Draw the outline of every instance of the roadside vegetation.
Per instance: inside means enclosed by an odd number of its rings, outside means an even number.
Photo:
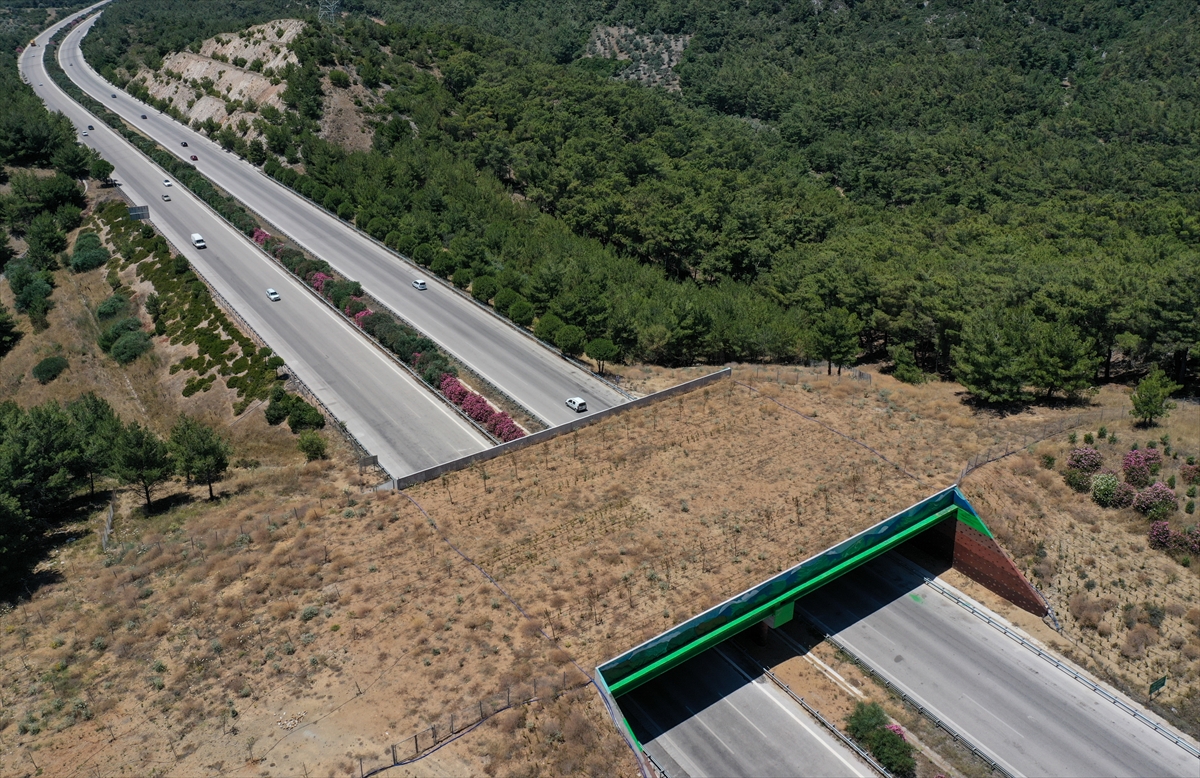
[[[312,23],[290,44],[299,61],[282,72],[288,111],[264,110],[243,128],[208,126],[236,151],[266,144],[267,172],[444,276],[526,321],[550,314],[592,338],[610,339],[623,359],[681,365],[699,361],[883,358],[905,380],[955,376],[982,402],[1003,404],[1082,394],[1100,380],[1161,364],[1172,381],[1189,386],[1197,326],[1189,291],[1197,285],[1192,154],[1182,113],[1141,110],[1160,92],[1179,108],[1195,102],[1189,36],[1198,17],[1188,4],[1170,3],[1137,13],[1113,7],[1047,10],[1033,3],[956,13],[935,4],[907,14],[880,0],[843,14],[831,7],[768,9],[746,5],[714,15],[704,3],[675,10],[577,7],[569,14],[532,0],[497,16],[482,2],[448,8],[399,0],[371,6],[389,25],[353,14],[334,28]],[[139,19],[144,0],[107,15],[87,42],[92,62],[121,80],[153,75],[152,29],[194,47],[201,39],[185,28],[194,6],[169,5]],[[601,22],[692,36],[679,66],[680,95],[609,79],[624,64],[583,55],[592,26]],[[317,135],[324,106],[350,88],[375,133],[371,151],[348,152]],[[230,32],[262,17],[256,6],[242,19],[224,19]],[[1169,65],[1143,57],[1145,51],[1175,51]]]

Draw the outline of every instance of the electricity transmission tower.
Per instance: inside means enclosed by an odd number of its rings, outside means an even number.
[[[340,0],[319,0],[319,21],[327,23],[336,21],[340,16]]]

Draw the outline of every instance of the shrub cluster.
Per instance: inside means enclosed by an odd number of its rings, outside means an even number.
[[[1101,507],[1113,507],[1117,492],[1121,482],[1113,472],[1100,472],[1092,476],[1091,485],[1092,500]]]
[[[271,390],[270,401],[265,412],[266,421],[273,426],[287,420],[289,427],[293,433],[309,430],[322,429],[325,425],[325,417],[317,408],[295,395],[287,393],[280,384],[276,384]]]
[[[1200,528],[1194,525],[1187,528],[1182,532],[1176,531],[1170,528],[1169,522],[1164,520],[1152,522],[1148,535],[1149,545],[1153,548],[1196,555],[1200,553]]]
[[[1114,494],[1111,507],[1118,508],[1127,508],[1132,506],[1134,498],[1137,494],[1137,489],[1130,484],[1122,481],[1118,485]]]
[[[89,271],[102,266],[107,263],[110,258],[109,252],[103,248],[99,236],[93,232],[87,232],[81,234],[77,239],[69,263],[72,270],[77,273]]]
[[[1194,485],[1200,482],[1200,465],[1192,463],[1185,464],[1180,467],[1180,475],[1184,483],[1190,485]]]
[[[916,764],[912,755],[914,747],[906,741],[899,726],[889,724],[887,715],[877,703],[865,703],[859,702],[847,719],[847,730],[850,736],[866,747],[875,758],[888,770],[896,776],[915,776]]]
[[[1091,489],[1092,481],[1091,474],[1082,470],[1073,468],[1069,468],[1064,473],[1064,480],[1067,485],[1075,491],[1081,493],[1086,493]]]
[[[1160,482],[1155,483],[1137,494],[1133,500],[1133,508],[1139,512],[1155,518],[1166,514],[1176,509],[1176,496],[1174,492],[1167,484]]]
[[[453,375],[443,374],[438,384],[442,392],[451,402],[460,407],[474,420],[487,428],[490,433],[505,442],[524,437],[526,433],[506,413],[494,411],[488,402],[481,396],[469,390]]]
[[[1122,468],[1124,472],[1126,482],[1138,487],[1144,487],[1150,484],[1152,477],[1157,474],[1161,467],[1162,457],[1160,452],[1156,449],[1134,449],[1126,454],[1123,460]]]
[[[1101,453],[1093,448],[1086,447],[1074,449],[1068,454],[1067,461],[1067,469],[1076,469],[1091,474],[1099,470],[1103,464],[1103,457]]]
[[[61,356],[53,356],[42,360],[33,368],[32,375],[39,383],[44,385],[52,381],[60,375],[69,365],[68,360]]]

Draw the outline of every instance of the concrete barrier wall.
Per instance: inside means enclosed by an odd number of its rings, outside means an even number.
[[[549,440],[634,409],[648,406],[676,396],[692,392],[707,385],[731,376],[731,368],[724,368],[716,372],[640,398],[600,411],[588,414],[577,419],[480,452],[462,457],[394,480],[393,488],[402,489],[432,480],[446,473],[464,469],[476,463],[487,461],[517,450]]]

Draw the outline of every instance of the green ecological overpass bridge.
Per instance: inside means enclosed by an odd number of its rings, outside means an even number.
[[[775,627],[791,620],[795,601],[859,566],[921,534],[953,554],[955,567],[979,582],[1039,616],[1047,613],[1045,604],[995,542],[989,529],[957,486],[952,486],[706,611],[617,656],[597,668],[597,685],[616,698],[763,620]]]

